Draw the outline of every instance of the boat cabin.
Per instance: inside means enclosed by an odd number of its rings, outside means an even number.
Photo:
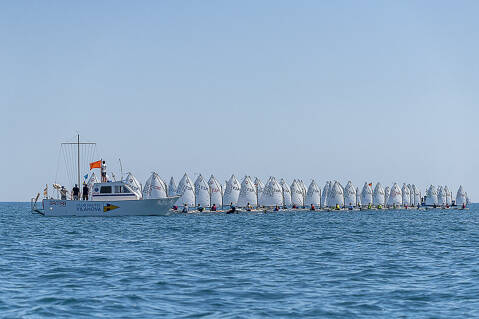
[[[95,183],[92,188],[91,201],[107,201],[130,200],[136,200],[141,199],[141,195],[138,191],[134,191],[130,186],[126,184],[122,181],[116,181],[118,182],[113,182]]]

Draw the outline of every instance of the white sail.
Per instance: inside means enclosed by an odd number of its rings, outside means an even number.
[[[380,182],[378,182],[375,187],[373,193],[373,205],[376,206],[380,206],[378,205],[384,206],[385,204],[385,192]]]
[[[470,203],[470,199],[467,192],[466,193],[466,205],[469,205]]]
[[[283,206],[282,188],[279,184],[274,177],[270,177],[270,178],[264,188],[262,195],[260,199],[260,205],[263,206]]]
[[[373,191],[371,185],[370,185],[366,182],[365,182],[362,189],[361,194],[361,204],[364,206],[373,205]]]
[[[385,201],[386,205],[388,205],[390,193],[390,188],[388,185],[385,189]]]
[[[301,180],[299,180],[300,185],[302,190],[303,198],[306,198],[307,192],[307,188],[303,181]]]
[[[402,187],[402,204],[405,206],[410,206],[411,204],[411,194],[408,186],[404,183]]]
[[[456,205],[461,206],[467,204],[466,194],[464,190],[462,184],[457,191],[456,200]]]
[[[145,182],[142,191],[142,198],[144,199],[148,199],[150,198],[151,190],[151,186],[150,188],[152,176],[151,174]]]
[[[390,193],[387,204],[389,206],[394,206],[394,205],[398,206],[402,205],[402,192],[397,183],[394,183],[394,184],[390,190]]]
[[[257,200],[259,203],[259,200],[261,197],[265,186],[264,185],[259,178],[256,177],[254,183],[257,193]]]
[[[192,207],[195,206],[195,189],[193,184],[187,174],[185,173],[184,177],[183,177],[178,186],[177,193],[181,195],[176,202],[176,205],[179,206],[187,205]]]
[[[410,194],[410,205],[414,206],[415,205],[414,202],[414,192],[411,184],[406,185],[408,186]]]
[[[227,184],[227,181],[225,181],[225,183],[221,185],[222,198],[223,197],[224,199],[224,196]]]
[[[283,200],[284,206],[289,207],[293,206],[292,205],[292,201],[291,190],[289,186],[284,180],[285,179],[281,179],[279,184],[282,188]]]
[[[196,206],[200,205],[202,207],[209,207],[210,205],[210,199],[209,186],[206,181],[201,174],[197,177],[197,178],[194,185],[195,193],[195,202]]]
[[[355,207],[356,205],[356,190],[351,181],[348,181],[348,182],[344,189],[344,204],[347,206],[351,206]]]
[[[156,199],[167,198],[167,194],[166,185],[164,182],[156,172],[153,172],[148,181],[148,187],[144,187],[149,189],[147,191],[148,198],[152,199]]]
[[[431,185],[428,189],[426,195],[426,205],[432,206],[438,204],[437,190],[435,186],[433,185]]]
[[[297,207],[302,207],[304,204],[304,200],[303,193],[302,189],[297,180],[294,180],[291,186],[291,198],[292,204],[296,206]]]
[[[319,208],[321,204],[321,191],[319,187],[315,182],[313,179],[308,188],[305,201],[305,206],[309,206],[313,205]]]
[[[443,206],[445,206],[447,202],[447,198],[446,193],[443,187],[441,186],[439,186],[438,191],[438,205]]]
[[[421,199],[421,193],[418,187],[417,187],[413,184],[412,186],[413,190],[414,204],[415,206],[420,205],[422,204]]]
[[[452,198],[451,194],[452,195],[447,186],[444,186],[444,191],[446,195],[446,205],[451,205],[452,203]]]
[[[358,187],[356,187],[356,204],[359,208],[361,205],[361,195]]]
[[[185,173],[179,183],[177,187],[177,195],[180,195],[180,197],[183,193],[185,185],[187,179],[189,179],[189,178],[186,173]]]
[[[132,173],[129,172],[124,182],[125,184],[129,185],[133,192],[137,194],[137,195],[141,195],[142,190],[140,182],[134,177]]]
[[[211,206],[215,205],[220,208],[223,204],[222,197],[223,199],[222,188],[220,184],[216,178],[212,175],[211,176],[208,182],[209,189],[210,195],[210,202]]]
[[[248,204],[252,206],[257,206],[256,188],[253,182],[249,176],[245,176],[241,184],[241,187],[237,204],[240,207],[247,207]]]
[[[330,186],[330,182],[328,181],[326,181],[325,186],[323,188],[321,199],[321,207],[323,208],[327,207],[328,203],[328,195]]]
[[[328,193],[328,206],[331,207],[336,207],[336,205],[340,205],[338,206],[342,207],[344,206],[344,191],[340,183],[336,181],[335,181]]]
[[[233,174],[230,179],[227,182],[223,198],[223,201],[224,205],[236,205],[239,197],[241,187],[239,182]]]
[[[177,194],[177,187],[173,177],[171,177],[170,180],[168,187],[168,196],[171,197],[176,196]]]

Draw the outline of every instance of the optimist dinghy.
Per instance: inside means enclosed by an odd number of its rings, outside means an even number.
[[[143,199],[141,186],[133,175],[129,174],[125,180],[112,182],[107,180],[100,182],[93,180],[91,184],[91,193],[86,200],[80,200],[81,196],[81,183],[80,160],[81,156],[80,151],[82,145],[95,143],[80,143],[79,135],[76,143],[66,143],[75,146],[77,153],[77,157],[78,161],[75,168],[78,168],[78,184],[80,188],[78,199],[67,199],[64,195],[59,198],[48,197],[47,188],[44,193],[45,197],[40,204],[38,201],[39,193],[31,202],[31,206],[32,212],[40,214],[44,216],[102,216],[130,216],[169,215],[172,211],[171,209],[179,196],[149,199]],[[101,160],[90,164],[98,164],[96,165],[90,165],[90,169],[97,168],[101,168]],[[102,167],[102,176],[107,176]]]

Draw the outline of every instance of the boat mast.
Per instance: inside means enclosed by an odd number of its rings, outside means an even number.
[[[77,134],[77,150],[78,159],[77,163],[78,173],[78,185],[79,189],[81,187],[80,180],[80,141],[79,134]]]

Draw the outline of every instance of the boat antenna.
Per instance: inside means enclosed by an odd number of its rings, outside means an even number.
[[[121,177],[122,182],[123,180],[123,173],[121,160],[119,157],[118,161],[119,160],[120,169]]]

